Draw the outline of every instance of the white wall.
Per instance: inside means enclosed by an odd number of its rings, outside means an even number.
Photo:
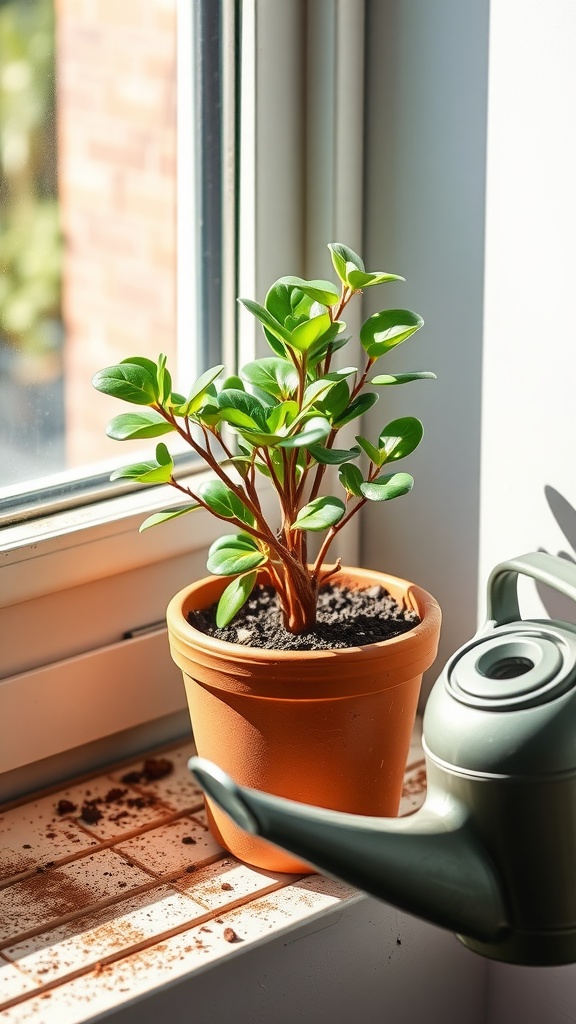
[[[574,455],[576,430],[576,342],[573,311],[576,276],[576,6],[572,0],[494,0],[491,11],[484,351],[482,438],[480,573],[482,579],[496,562],[512,554],[540,548],[575,559],[576,545],[576,476]],[[489,970],[488,1011],[489,1024],[565,1024],[576,1021],[576,966],[531,969],[495,964]],[[545,593],[543,603],[533,588],[525,588],[524,615],[564,616],[574,623],[574,605]]]
[[[366,93],[368,160],[364,255],[368,268],[403,274],[408,283],[388,285],[366,293],[368,313],[389,305],[416,309],[426,320],[425,328],[380,363],[382,373],[390,368],[435,370],[439,379],[383,390],[371,417],[373,435],[397,415],[418,415],[425,424],[425,437],[419,450],[408,460],[416,482],[412,494],[389,504],[367,506],[363,563],[416,581],[436,595],[444,610],[443,640],[437,666],[475,630],[476,617],[479,517],[480,439],[487,61],[488,0],[462,4],[460,0],[377,0],[368,5],[369,74]]]
[[[480,575],[483,579],[494,564],[514,553],[544,548],[555,554],[563,552],[573,558],[576,541],[576,480],[574,453],[576,434],[576,341],[573,310],[576,275],[576,6],[572,0],[500,0],[492,4],[490,39],[490,85],[488,146],[484,354],[482,422],[482,458]],[[540,602],[531,602],[525,609],[535,614],[541,610]]]
[[[372,507],[368,515],[363,562],[404,574],[427,586],[439,599],[444,611],[443,649],[437,665],[472,633],[484,610],[484,586],[489,571],[502,559],[541,548],[576,561],[576,474],[575,470],[576,350],[573,308],[576,279],[576,5],[573,0],[479,0],[464,4],[456,0],[374,0],[369,6],[371,65],[368,86],[369,169],[365,250],[371,267],[404,273],[409,285],[395,286],[386,304],[413,307],[427,319],[427,327],[397,351],[398,367],[436,370],[440,380],[394,390],[389,415],[421,414],[427,431],[422,447],[411,460],[416,482],[414,493],[388,507]],[[488,1024],[558,1024],[576,1020],[576,967],[526,968],[489,964],[487,1018]],[[574,605],[526,586],[522,613],[574,619]],[[386,420],[373,414],[374,429]]]

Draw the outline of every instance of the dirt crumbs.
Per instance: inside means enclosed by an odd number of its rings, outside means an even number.
[[[79,812],[78,805],[67,799],[60,799],[55,806],[56,814],[60,817],[77,813],[80,821],[88,825],[98,824],[106,816],[109,821],[116,823],[138,816],[133,812],[158,804],[158,799],[154,794],[132,795],[129,789],[113,785],[104,796],[91,797],[90,790],[86,790]],[[173,762],[166,758],[149,758],[144,761],[142,769],[130,772],[123,776],[121,781],[126,783],[151,782],[171,774],[174,769]]]
[[[377,585],[363,590],[345,588],[332,583],[320,591],[316,626],[313,632],[297,635],[292,634],[282,625],[280,608],[275,591],[269,586],[258,586],[231,624],[219,629],[216,625],[216,604],[207,609],[191,611],[188,619],[191,625],[204,632],[219,639],[248,646],[277,650],[309,650],[313,651],[355,647],[386,640],[411,629],[421,621],[415,612],[402,608],[383,587]]]
[[[94,802],[86,802],[82,807],[80,815],[81,820],[88,824],[96,824],[103,818],[103,814],[96,805]]]
[[[142,769],[138,770],[132,770],[121,777],[121,781],[126,784],[133,784],[157,781],[169,775],[173,772],[174,768],[173,762],[166,758],[149,758],[144,761]]]
[[[235,931],[230,927],[226,927],[223,932],[223,936],[226,941],[230,943],[234,943],[242,941]]]
[[[60,799],[56,806],[56,812],[61,816],[73,813],[77,810],[77,806],[69,800],[65,799]]]

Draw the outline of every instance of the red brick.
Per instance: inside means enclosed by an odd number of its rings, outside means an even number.
[[[65,349],[68,450],[72,462],[120,455],[120,448],[104,436],[104,423],[118,411],[117,404],[92,390],[89,382],[95,370],[137,352],[156,358],[161,348],[172,356],[175,344],[176,176],[176,0],[57,0],[57,67],[60,200],[66,245],[63,304],[67,334]]]

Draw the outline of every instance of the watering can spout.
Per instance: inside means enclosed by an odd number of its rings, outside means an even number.
[[[189,762],[190,769],[207,794],[242,828],[288,850],[318,869],[345,881],[410,913],[417,914],[435,924],[483,941],[493,940],[507,928],[500,886],[487,855],[468,827],[466,813],[455,803],[450,806],[444,797],[437,811],[431,808],[431,800],[418,812],[407,818],[375,818],[342,813],[301,804],[240,786],[218,767],[205,759],[196,757]]]

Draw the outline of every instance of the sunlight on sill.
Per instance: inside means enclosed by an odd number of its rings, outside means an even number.
[[[4,1024],[79,1024],[194,973],[206,970],[303,925],[359,898],[357,890],[319,875],[281,875],[248,867],[222,850],[207,829],[201,794],[185,767],[194,747],[190,743],[161,749],[153,757],[85,778],[0,810],[0,1011]],[[411,814],[423,801],[425,790],[424,761],[416,730],[406,772],[401,814]]]

